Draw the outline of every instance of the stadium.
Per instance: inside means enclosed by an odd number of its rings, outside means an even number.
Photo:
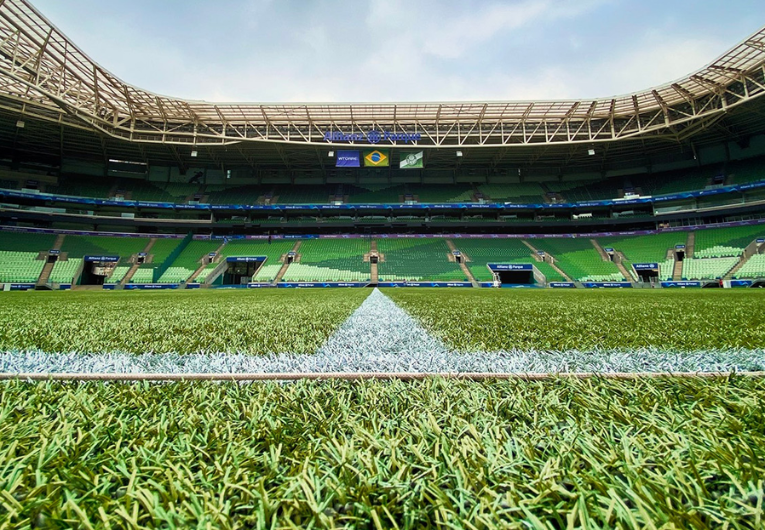
[[[204,102],[164,96],[130,85],[93,60],[27,0],[0,1],[0,524],[0,528],[296,528],[416,528],[762,528],[765,371],[765,43],[765,26],[685,78],[625,95],[587,100],[265,104]]]

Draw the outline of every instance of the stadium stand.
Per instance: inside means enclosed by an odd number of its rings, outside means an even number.
[[[451,253],[445,241],[441,239],[426,239],[403,238],[399,239],[377,239],[378,250],[384,257],[384,261],[378,262],[378,276],[380,281],[403,281],[407,280],[418,281],[424,280],[437,281],[466,281],[464,274],[457,263],[449,261],[448,257]]]
[[[420,203],[467,203],[472,201],[474,191],[471,185],[421,185],[413,186],[409,185],[407,194],[417,198]]]
[[[82,236],[76,235],[67,235],[60,250],[67,253],[70,257],[82,258],[86,255],[117,255],[122,258],[121,262],[125,262],[131,256],[140,252],[145,248],[149,241],[149,238],[137,237]]]
[[[616,252],[621,252],[627,260],[623,262],[628,271],[633,263],[659,263],[659,280],[671,280],[675,262],[674,258],[667,258],[668,251],[678,244],[686,244],[686,233],[665,233],[652,235],[608,237],[597,238],[602,248],[614,248]]]
[[[208,198],[208,202],[212,204],[257,204],[260,197],[270,192],[272,189],[259,186],[246,186],[230,187],[219,185],[206,185],[204,192]]]
[[[756,254],[751,256],[748,260],[737,272],[734,276],[735,279],[741,279],[745,278],[750,279],[765,278],[765,254]]]
[[[275,188],[273,193],[276,199],[276,204],[328,204],[330,196],[335,194],[338,186],[330,185],[301,185],[299,186],[282,186]]]
[[[563,238],[559,239],[534,239],[534,247],[554,256],[557,266],[573,279],[581,281],[625,281],[615,264],[609,261],[604,261],[593,246],[589,239],[583,238]]]
[[[710,258],[740,256],[746,247],[755,239],[759,237],[765,237],[765,226],[759,225],[749,226],[718,228],[699,230],[695,232],[695,243],[694,258]]]
[[[148,253],[152,258],[151,263],[145,263],[139,266],[129,283],[152,283],[154,280],[154,269],[159,268],[168,258],[181,242],[181,239],[162,238],[155,241]]]
[[[293,248],[295,241],[281,240],[269,242],[262,240],[229,240],[220,252],[221,259],[234,256],[266,256],[266,260],[252,280],[267,282],[273,282],[283,265],[280,261],[281,257]],[[219,265],[219,261],[208,265],[195,280],[203,284],[207,279],[209,274]]]
[[[45,264],[45,260],[37,259],[40,252],[52,249],[56,239],[56,235],[26,233],[0,232],[0,283],[33,283],[37,281]]]
[[[104,284],[119,284],[131,268],[130,266],[118,266],[114,268],[114,269],[111,275],[105,280]]]
[[[545,191],[538,183],[515,183],[513,184],[483,184],[478,186],[478,191],[492,200],[501,202],[532,203],[537,203],[544,202]]]
[[[35,252],[6,251],[0,251],[0,282],[5,283],[32,283],[36,282],[42,271],[45,261],[36,259],[39,253]]]
[[[739,258],[733,257],[726,257],[724,258],[710,258],[702,259],[686,258],[683,262],[682,275],[684,280],[722,279],[736,264]]]
[[[213,241],[190,241],[184,249],[159,278],[157,283],[179,283],[185,281],[198,269],[201,264],[201,259],[209,253],[215,251],[221,243]]]
[[[83,263],[82,258],[70,258],[66,261],[60,260],[56,261],[50,274],[49,281],[53,283],[62,283],[66,284],[75,283],[74,275],[78,272]]]
[[[487,263],[531,263],[546,277],[547,281],[564,281],[563,277],[552,267],[548,263],[536,261],[532,256],[531,250],[519,240],[506,239],[500,240],[461,239],[453,241],[456,247],[470,259],[467,265],[476,281],[493,281],[493,274],[487,267]]]
[[[283,281],[298,281],[363,282],[370,280],[370,264],[363,261],[363,256],[370,251],[370,240],[360,239],[316,239],[303,241],[299,250],[300,262],[291,264],[283,277]]]
[[[406,188],[403,184],[398,186],[372,187],[367,188],[363,187],[349,186],[345,186],[348,190],[348,203],[353,204],[367,204],[390,203],[397,203],[401,201],[401,197],[406,194]]]

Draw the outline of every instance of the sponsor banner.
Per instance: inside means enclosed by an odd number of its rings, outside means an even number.
[[[247,284],[247,288],[271,288],[275,287],[272,283],[262,282],[253,282]]]
[[[323,137],[324,141],[331,142],[367,142],[371,144],[376,144],[381,141],[392,142],[413,143],[421,140],[423,134],[419,133],[395,132],[387,130],[380,131],[373,129],[367,132],[345,133],[338,131],[328,131],[324,132]]]
[[[508,264],[498,263],[500,264],[493,263],[489,263],[488,266],[490,270],[495,271],[529,271],[529,272],[533,270],[533,264]]]
[[[118,284],[103,284],[102,287],[103,290],[115,290]]]
[[[197,289],[201,288],[201,284],[199,283],[190,283],[186,284],[186,286],[187,289]]]
[[[611,247],[608,247],[604,248],[604,251],[608,253],[612,253],[615,252],[615,249]]]
[[[360,151],[356,150],[338,150],[336,156],[336,167],[361,167],[361,162]]]
[[[374,149],[376,150],[369,150],[363,152],[364,158],[364,167],[389,167],[389,158],[387,150]]]
[[[675,249],[678,250],[683,250],[687,247],[686,246],[685,244],[677,244],[676,246],[675,244]]]
[[[322,288],[345,287],[365,287],[369,284],[361,282],[281,282],[277,284],[277,288]]]
[[[483,288],[489,288],[494,287],[494,282],[480,282],[479,285]]]
[[[588,288],[631,288],[633,285],[629,282],[582,282],[583,287]]]
[[[157,290],[174,289],[178,288],[179,284],[127,284],[123,287],[127,290]]]
[[[226,262],[260,262],[266,260],[266,256],[231,256],[226,258]]]
[[[751,287],[751,286],[753,282],[752,280],[730,280],[730,286],[733,287]]]
[[[10,285],[10,290],[14,291],[17,290],[27,290],[32,289],[34,288],[34,284],[30,284],[12,283]]]
[[[660,268],[659,267],[658,263],[634,263],[633,266],[636,271],[639,270],[657,270]]]
[[[552,288],[575,288],[576,286],[574,282],[551,282],[547,285]]]
[[[380,282],[377,287],[436,287],[440,288],[445,287],[472,287],[472,283],[468,282]]]
[[[59,290],[67,290],[71,289],[71,284],[59,284]]]
[[[757,244],[760,244],[765,243],[765,239],[761,238],[758,238],[756,241]]]
[[[506,284],[504,283],[499,286],[502,288],[508,288],[517,289],[526,288],[530,288],[534,289],[539,288],[539,286],[535,284]]]
[[[660,283],[662,288],[687,287],[701,287],[703,282],[697,281],[665,281]]]
[[[424,167],[424,154],[423,150],[418,152],[408,153],[402,153],[400,162],[399,167],[402,169],[418,169]]]
[[[120,260],[120,256],[105,256],[87,255],[82,259],[86,262],[117,262]]]
[[[52,255],[58,255],[62,252],[60,250],[52,249],[50,251],[49,249],[49,254]]]

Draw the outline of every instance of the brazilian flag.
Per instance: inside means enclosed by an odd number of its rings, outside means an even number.
[[[389,156],[387,150],[376,149],[374,150],[367,150],[363,152],[364,163],[365,167],[389,167]]]

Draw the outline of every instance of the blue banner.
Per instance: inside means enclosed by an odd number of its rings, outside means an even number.
[[[633,266],[636,271],[639,270],[657,270],[660,268],[659,267],[658,263],[634,263]]]
[[[551,282],[547,285],[552,288],[575,288],[576,286],[574,282]]]
[[[174,289],[178,288],[179,284],[126,284],[123,289],[130,290],[157,290]]]
[[[529,271],[529,272],[533,270],[533,264],[514,264],[498,263],[500,264],[493,263],[489,263],[488,266],[490,270],[495,271]]]
[[[118,256],[95,256],[87,255],[82,259],[86,262],[118,262],[121,258]]]
[[[730,282],[730,286],[733,287],[751,287],[751,286],[753,282],[752,280],[731,280]]]
[[[631,288],[633,285],[629,282],[582,282],[583,287],[588,288]]]
[[[266,260],[266,256],[231,256],[226,258],[226,262],[260,262]]]
[[[356,150],[338,150],[336,157],[336,167],[352,167],[356,168],[360,167],[360,151]]]
[[[687,287],[701,287],[703,282],[697,281],[665,281],[660,283],[662,288]]]
[[[369,284],[360,282],[281,282],[277,284],[277,288],[321,288],[344,287],[365,287]]]

